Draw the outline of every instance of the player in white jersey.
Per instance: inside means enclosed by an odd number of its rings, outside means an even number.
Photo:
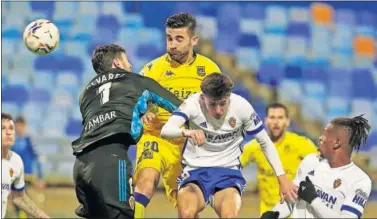
[[[327,125],[319,139],[319,147],[320,155],[310,154],[301,163],[295,178],[294,182],[299,188],[298,194],[299,198],[297,202],[293,205],[285,202],[282,204],[278,203],[272,211],[265,212],[261,218],[287,218],[290,214],[292,218],[360,218],[363,212],[371,191],[372,182],[368,175],[352,162],[351,155],[353,149],[359,150],[361,143],[365,145],[370,127],[367,120],[361,116],[351,118],[337,118],[333,120]]]
[[[2,142],[1,152],[2,164],[1,169],[2,175],[1,182],[2,204],[2,218],[4,218],[6,213],[8,196],[10,196],[14,204],[27,213],[34,217],[39,218],[49,218],[49,216],[38,208],[28,197],[25,193],[24,189],[25,185],[24,176],[24,168],[22,160],[19,155],[9,149],[14,145],[15,137],[15,126],[10,114],[1,113]]]
[[[218,73],[213,73],[206,77],[201,84],[201,93],[191,95],[169,119],[161,131],[161,137],[168,138],[187,137],[183,152],[183,172],[179,178],[178,207],[179,218],[193,218],[205,208],[206,204],[210,203],[218,215],[222,218],[237,218],[241,203],[241,198],[246,182],[240,170],[241,166],[239,158],[242,152],[241,145],[245,134],[254,135],[263,148],[266,156],[275,171],[280,183],[281,191],[291,199],[295,200],[297,191],[293,183],[286,177],[277,152],[273,144],[263,126],[262,121],[249,103],[242,97],[232,93],[233,82],[228,76]],[[189,129],[180,128],[187,122]]]

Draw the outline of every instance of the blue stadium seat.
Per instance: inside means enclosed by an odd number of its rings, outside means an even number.
[[[67,123],[65,128],[65,132],[67,136],[79,136],[82,130],[82,125],[81,120],[71,119],[69,119]]]
[[[353,97],[358,98],[364,98],[373,99],[377,97],[377,92],[375,82],[374,84],[374,79],[371,72],[367,69],[354,69],[353,72],[352,77],[353,85],[353,89],[352,94],[353,92]]]
[[[329,96],[327,99],[327,107],[328,113],[332,115],[337,115],[333,117],[344,116],[342,117],[348,116],[350,112],[350,108],[349,99],[341,97],[337,97]]]
[[[2,30],[2,39],[7,39],[16,40],[18,41],[22,39],[22,34],[19,29],[13,28],[9,28],[11,29],[6,29]]]
[[[254,34],[258,36],[258,37],[262,36],[263,33],[264,35],[264,25],[263,21],[255,20],[245,18],[247,19],[241,19],[240,22],[240,29],[241,33],[250,34]]]
[[[262,38],[262,42],[261,45],[262,45],[261,49],[262,53],[262,60],[268,60],[266,61],[273,60],[277,60],[279,61],[283,58],[285,46],[285,36],[283,35],[274,34],[270,34],[266,33]]]
[[[174,13],[186,12],[187,13],[193,14],[195,16],[199,14],[200,14],[200,7],[197,6],[197,4],[192,4],[192,2],[176,2],[174,5]]]
[[[357,19],[358,17],[358,21],[357,21],[359,26],[375,27],[376,23],[376,17],[372,12],[366,11],[362,11],[358,14]]]
[[[95,2],[91,1],[87,2],[82,1],[84,2],[77,2],[78,4],[78,8],[79,16],[78,20],[79,20],[86,17],[87,18],[89,18],[86,20],[93,20],[96,16],[100,14],[100,6],[99,2]]]
[[[332,41],[333,46],[336,51],[349,52],[353,53],[352,43],[354,35],[354,31],[352,27],[348,25],[344,25],[340,24],[336,26],[336,30],[334,33]]]
[[[254,20],[258,20],[263,21],[265,20],[265,7],[262,6],[255,3],[248,3],[244,2],[247,4],[243,7],[242,8],[242,17],[245,18],[250,18]]]
[[[310,97],[324,101],[325,101],[327,97],[327,93],[326,84],[322,83],[324,82],[312,81],[307,81],[303,82],[304,92],[305,90],[305,96]]]
[[[287,79],[293,79],[300,80],[302,77],[303,72],[301,67],[300,66],[290,65],[286,65],[285,68],[285,73],[284,78]]]
[[[11,56],[14,55],[15,51],[19,50],[18,49],[19,43],[19,41],[14,39],[4,38],[4,35],[2,35],[2,54],[7,56]]]
[[[149,2],[146,4],[141,3],[138,12],[144,15],[148,15],[144,17],[144,22],[146,27],[152,27],[161,28],[165,22],[167,17],[171,16],[174,12],[171,2]],[[152,16],[148,16],[149,15],[154,15]]]
[[[239,27],[239,23],[241,18],[241,8],[238,4],[233,2],[231,3],[228,2],[218,6],[217,10],[218,26],[219,30],[222,31],[222,30],[231,32],[235,33],[240,31]],[[228,16],[231,14],[233,16]]]
[[[197,30],[200,36],[205,39],[209,39],[213,40],[217,37],[218,33],[218,27],[217,20],[215,17],[205,16],[196,16],[197,24]]]
[[[353,83],[344,81],[340,78],[339,77],[338,81],[334,81],[330,80],[329,85],[329,90],[328,88],[329,94],[330,96],[348,98],[350,98],[352,94],[352,84]]]
[[[306,61],[306,56],[308,45],[308,41],[301,37],[288,37],[287,40],[287,46],[285,50],[285,57],[288,63],[291,64],[296,65],[303,66]]]
[[[1,86],[4,87],[8,85],[8,79],[5,73],[3,72],[1,75]]]
[[[113,15],[99,15],[97,18],[96,24],[97,28],[107,28],[112,30],[115,31],[121,27],[121,25],[119,21],[117,16]]]
[[[76,120],[80,120],[80,122],[82,118],[81,113],[79,107],[75,107],[72,109],[72,113],[71,115],[72,119]]]
[[[54,75],[50,72],[39,71],[34,74],[33,75],[33,86],[36,88],[41,88],[50,91],[54,90],[55,86],[55,80]]]
[[[311,35],[309,24],[302,22],[292,22],[288,24],[287,33],[290,36],[295,36],[302,37],[306,39],[309,39]]]
[[[60,89],[54,91],[52,97],[52,104],[59,107],[63,110],[67,110],[72,108],[77,101],[74,100],[71,93],[69,91]]]
[[[138,34],[139,39],[138,39],[140,43],[156,45],[159,49],[161,49],[165,46],[163,42],[165,42],[164,35],[162,31],[160,29],[156,28],[142,28],[139,32],[139,36]]]
[[[139,35],[140,35],[141,29],[140,30],[131,28],[126,28],[124,27],[120,29],[117,40],[123,43],[120,45],[124,45],[127,50],[132,49],[136,49],[137,47],[141,42]],[[133,40],[128,40],[131,39]]]
[[[34,88],[29,90],[30,101],[31,101],[35,103],[42,104],[42,105],[45,104],[49,103],[51,99],[51,96],[49,90],[41,88]]]
[[[84,66],[83,65],[81,57],[73,56],[66,56],[60,60],[59,63],[59,67],[58,71],[69,71],[74,73],[80,76],[82,75]]]
[[[260,53],[258,49],[243,47],[239,47],[236,53],[237,60],[237,65],[239,68],[248,69],[255,71],[259,69],[260,61],[260,57],[259,55]]]
[[[36,12],[40,12],[46,15],[48,16],[46,17],[51,17],[55,11],[55,2],[49,1],[43,1],[41,2],[30,2],[31,6],[31,9]]]
[[[42,132],[44,136],[53,137],[64,137],[65,135],[65,126],[67,122],[67,118],[65,117],[59,117],[55,116],[53,117],[49,117],[43,120],[42,121]]]
[[[258,36],[253,34],[241,34],[239,45],[239,46],[243,47],[247,47],[260,48],[260,42]]]
[[[45,114],[45,106],[38,103],[33,102],[29,102],[23,107],[22,114],[26,121],[42,121]]]
[[[283,69],[281,65],[275,64],[264,63],[262,62],[259,70],[257,75],[260,82],[264,84],[272,85],[273,86],[277,86],[283,77]]]
[[[265,31],[269,33],[285,33],[287,26],[288,23],[287,12],[285,8],[281,6],[277,5],[268,5],[266,8],[266,17],[265,24],[266,22],[266,27]]]
[[[80,13],[80,11],[78,11],[78,3],[74,1],[68,2],[62,2],[58,1],[56,2],[55,3],[55,11],[53,15],[53,19],[54,23],[58,22],[71,21],[73,20],[72,16],[72,12],[75,13]]]
[[[4,99],[1,106],[2,108],[2,112],[11,114],[14,118],[15,117],[19,115],[20,107],[16,104],[12,102],[5,102]]]
[[[290,79],[283,79],[278,87],[278,92],[277,92],[279,96],[279,101],[286,102],[296,103],[296,104],[301,102],[302,97],[303,93],[302,89],[301,82],[300,80]]]
[[[2,89],[2,101],[5,102],[11,102],[17,104],[19,105],[17,106],[23,106],[29,99],[29,97],[27,89],[23,86],[18,85],[12,86],[10,85]]]
[[[71,91],[72,96],[73,95],[77,94],[78,90],[82,89],[79,87],[81,84],[81,82],[77,74],[70,72],[61,72],[57,75],[56,82],[57,89],[61,89]]]
[[[324,102],[319,99],[310,97],[304,96],[302,100],[302,114],[304,118],[311,120],[317,120],[324,121],[327,119],[326,114]]]
[[[46,71],[55,72],[59,70],[59,60],[53,55],[48,55],[46,56],[39,56],[35,59],[34,64],[34,69],[38,71]]]
[[[353,62],[353,55],[351,54],[346,53],[342,52],[334,51],[332,57],[332,67],[337,68],[352,68]]]
[[[308,23],[310,20],[310,16],[309,9],[306,7],[297,6],[293,6],[288,9],[289,19],[292,21],[290,22],[299,23]]]
[[[215,44],[214,42],[215,47],[218,52],[223,52],[232,54],[237,51],[235,50],[237,49],[240,35],[238,33],[226,32],[222,32],[224,33],[219,33],[218,37],[215,40]]]
[[[356,21],[354,12],[352,10],[344,9],[337,9],[335,15],[335,23],[340,24],[351,25],[355,25]]]
[[[375,38],[376,36],[376,28],[372,27],[364,26],[360,26],[356,27],[356,34],[360,36],[367,36]]]
[[[164,51],[159,50],[155,45],[141,44],[140,44],[137,49],[136,52],[137,56],[141,59],[147,59],[152,60],[155,58],[160,56],[164,54]]]
[[[317,66],[312,67],[308,66],[309,67],[304,68],[303,75],[303,80],[308,81],[315,81],[320,82],[327,83],[328,79],[328,72],[325,68],[321,67],[315,67]]]
[[[11,85],[20,85],[25,87],[29,87],[30,85],[30,76],[29,74],[25,74],[18,72],[11,72],[8,76],[8,83]]]
[[[100,6],[102,14],[103,15],[113,15],[117,17],[119,19],[120,23],[125,23],[123,22],[127,19],[127,15],[123,13],[122,3],[120,2],[102,2],[101,6]]]
[[[132,29],[141,29],[144,25],[144,18],[141,14],[137,13],[127,13],[126,18],[127,19],[123,22],[122,27]]]

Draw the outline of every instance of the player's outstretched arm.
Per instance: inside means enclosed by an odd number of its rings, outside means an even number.
[[[161,137],[167,139],[171,139],[183,137],[183,129],[181,129],[181,125],[182,126],[185,124],[186,120],[184,116],[176,115],[172,115],[165,124],[162,128],[160,135]]]
[[[35,204],[25,193],[25,191],[12,191],[11,195],[13,203],[21,209],[25,211],[27,213],[36,218],[50,218],[47,214],[38,208]]]

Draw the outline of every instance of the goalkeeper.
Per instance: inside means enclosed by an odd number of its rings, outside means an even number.
[[[290,124],[289,111],[285,105],[278,103],[270,104],[266,109],[266,116],[265,123],[267,127],[269,136],[275,145],[284,168],[284,170],[289,180],[293,180],[300,163],[306,155],[316,152],[317,148],[311,140],[287,130]],[[272,168],[263,153],[260,146],[256,140],[252,140],[251,142],[245,145],[243,153],[240,158],[243,168],[252,162],[256,163],[258,172],[257,181],[258,179],[258,188],[260,195],[260,214],[267,211],[270,211],[280,199],[279,190],[279,184]]]

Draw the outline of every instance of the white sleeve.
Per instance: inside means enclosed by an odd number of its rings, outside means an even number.
[[[323,218],[361,218],[362,214],[363,214],[364,208],[368,200],[371,190],[371,181],[369,178],[366,178],[358,183],[356,183],[346,196],[345,200],[341,208],[340,214],[325,206],[325,203],[322,202],[320,198],[316,198],[311,205],[316,212]]]
[[[181,126],[185,124],[189,119],[195,116],[197,111],[196,106],[196,104],[191,100],[193,99],[189,98],[182,103],[178,109],[178,110],[173,112],[172,115],[167,122],[163,127],[160,134],[162,138],[170,139],[182,137],[182,133]]]
[[[281,161],[276,148],[264,128],[261,129],[255,136],[255,137],[257,141],[261,146],[263,152],[268,161],[273,169],[274,169],[276,176],[280,176],[285,174]]]
[[[23,163],[21,159],[19,159],[19,161],[21,165],[21,170],[19,174],[15,179],[15,180],[12,185],[11,188],[14,191],[23,191],[25,187],[24,172],[24,167]]]
[[[244,126],[244,131],[249,135],[253,135],[257,134],[262,130],[264,129],[263,123],[262,121],[256,112],[253,108],[250,103],[245,100],[244,99],[245,104],[242,104],[242,115],[244,116],[243,120]]]

